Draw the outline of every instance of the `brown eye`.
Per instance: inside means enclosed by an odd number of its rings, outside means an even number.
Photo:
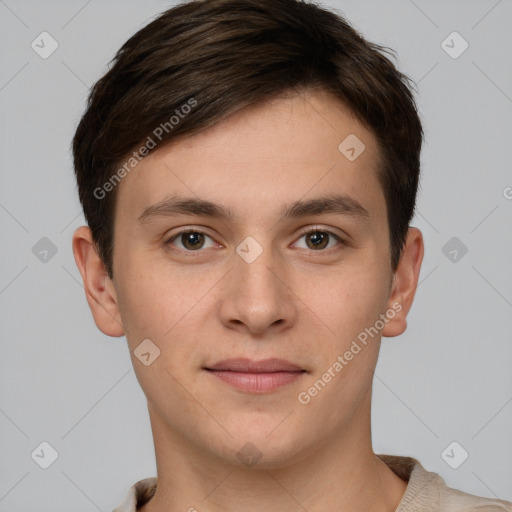
[[[188,252],[198,251],[205,248],[214,247],[215,245],[211,237],[201,232],[193,230],[183,231],[175,235],[168,240],[166,244],[171,246],[176,247],[180,250]]]
[[[333,233],[329,231],[323,230],[314,230],[303,233],[300,239],[304,239],[305,243],[297,245],[301,248],[309,249],[318,252],[323,252],[324,249],[329,249],[333,247],[338,243],[338,245],[343,245],[343,241],[340,237]]]
[[[183,245],[186,249],[192,250],[196,250],[201,248],[204,244],[204,236],[202,233],[194,232],[189,232],[181,234],[181,241]]]
[[[329,239],[329,234],[319,231],[315,231],[305,235],[306,237],[307,244],[310,249],[324,249],[328,245]]]

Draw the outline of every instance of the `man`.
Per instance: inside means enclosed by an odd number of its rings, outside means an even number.
[[[415,459],[374,454],[370,435],[372,381],[382,336],[397,336],[406,330],[406,317],[412,305],[423,256],[422,232],[411,226],[419,180],[422,128],[407,80],[383,54],[383,49],[364,40],[343,18],[312,4],[293,0],[209,0],[184,3],[165,12],[122,45],[111,68],[94,87],[72,144],[80,198],[88,224],[74,232],[73,249],[96,325],[108,336],[126,336],[137,378],[147,398],[159,475],[136,483],[116,512],[225,511],[399,511],[512,510],[510,502],[475,497],[446,487],[440,476],[426,471]]]

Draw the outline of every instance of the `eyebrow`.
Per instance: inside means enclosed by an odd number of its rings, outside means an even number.
[[[230,221],[234,218],[231,210],[217,203],[192,197],[182,197],[170,196],[153,205],[147,207],[138,218],[139,222],[144,223],[154,219],[187,214],[214,218],[225,221]],[[333,195],[309,200],[299,200],[289,205],[285,205],[281,210],[281,219],[294,219],[312,215],[329,214],[348,215],[368,224],[370,217],[369,212],[355,199],[346,195]]]

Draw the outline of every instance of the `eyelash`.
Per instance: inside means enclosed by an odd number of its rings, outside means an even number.
[[[182,235],[189,233],[195,233],[202,234],[213,240],[211,236],[199,229],[188,228],[190,229],[183,230],[173,235],[165,242],[165,246],[174,252],[175,252],[189,256],[195,256],[195,253],[205,252],[201,249],[199,249],[194,251],[174,248],[172,242]],[[313,228],[301,233],[298,240],[303,237],[317,232],[324,233],[335,239],[339,245],[343,246],[347,244],[340,236],[327,229],[319,228]],[[329,254],[333,248],[316,250],[310,249],[311,252],[316,253],[325,253]]]

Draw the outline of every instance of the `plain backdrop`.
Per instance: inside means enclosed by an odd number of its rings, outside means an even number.
[[[89,87],[106,71],[107,64],[124,41],[172,3],[160,1],[0,0],[0,55],[1,156],[0,219],[2,246],[0,272],[1,347],[0,368],[0,510],[12,512],[109,511],[119,504],[134,481],[157,474],[145,398],[134,375],[125,338],[109,338],[95,328],[71,249],[71,234],[84,222],[77,196],[70,153],[70,142],[84,108]],[[426,247],[420,282],[406,333],[397,338],[384,339],[374,384],[373,432],[375,453],[410,455],[420,460],[426,469],[438,472],[449,485],[474,494],[512,500],[512,269],[512,137],[512,0],[434,1],[419,0],[367,1],[331,0],[322,4],[339,9],[366,38],[397,50],[399,68],[417,83],[417,99],[427,138],[422,157],[423,172],[414,225],[423,231]],[[31,46],[46,31],[59,47],[45,60]],[[45,470],[40,465],[41,449],[49,458],[55,449],[58,458]],[[468,457],[456,470],[448,465],[463,459],[467,451]]]

